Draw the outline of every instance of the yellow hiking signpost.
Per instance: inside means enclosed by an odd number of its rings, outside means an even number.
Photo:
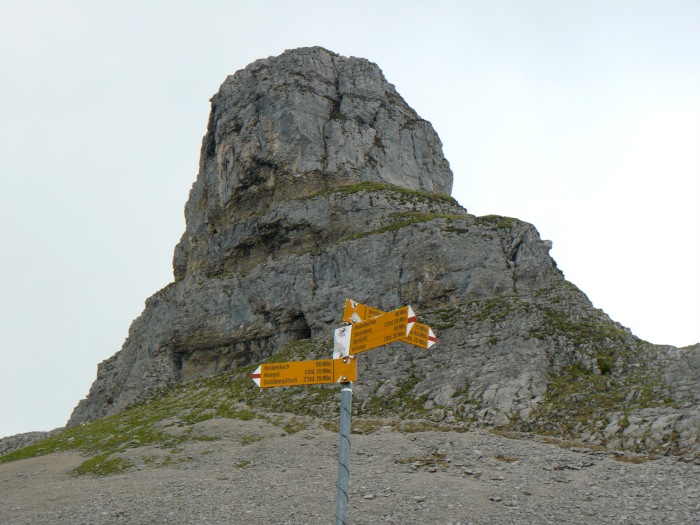
[[[407,306],[387,312],[347,299],[343,315],[344,320],[348,325],[335,330],[333,353],[333,359],[326,359],[260,364],[251,377],[258,387],[266,388],[340,383],[341,387],[340,422],[339,429],[340,438],[338,460],[339,466],[337,488],[336,525],[347,525],[347,517],[349,477],[349,460],[352,383],[357,380],[357,354],[397,341],[403,341],[427,349],[437,343],[437,339],[430,327],[419,323],[411,307]]]

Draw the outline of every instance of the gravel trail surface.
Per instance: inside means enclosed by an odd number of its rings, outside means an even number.
[[[352,434],[349,516],[351,524],[550,524],[700,524],[700,466],[696,458],[644,458],[574,447],[567,448],[529,438],[512,438],[485,431],[401,433],[387,426],[367,435]],[[77,453],[65,452],[0,465],[0,523],[7,525],[22,524],[254,524],[335,524],[338,434],[315,424],[292,435],[264,420],[247,421],[215,419],[196,424],[193,431],[208,440],[189,441],[175,449],[136,447],[119,454],[134,465],[125,472],[101,477],[73,473],[86,458]]]

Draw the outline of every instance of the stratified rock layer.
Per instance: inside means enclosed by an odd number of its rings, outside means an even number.
[[[236,232],[231,226],[246,217],[262,213],[278,202],[315,193],[324,189],[364,182],[384,182],[409,189],[448,194],[452,187],[452,173],[442,151],[440,140],[429,122],[422,119],[402,99],[377,66],[363,59],[340,57],[319,47],[287,52],[277,57],[257,61],[227,79],[213,98],[209,126],[201,149],[200,172],[186,207],[187,230],[175,252],[174,267],[176,280],[189,272],[218,273],[222,266],[235,266],[227,251]]]
[[[679,452],[698,449],[700,362],[698,346],[681,349],[648,345],[593,307],[582,292],[566,281],[548,254],[552,243],[541,240],[533,225],[505,217],[474,217],[449,196],[453,178],[435,130],[404,102],[376,65],[362,59],[341,57],[321,48],[306,48],[258,61],[228,78],[212,101],[212,112],[202,148],[200,170],[186,206],[187,228],[174,254],[175,282],[148,299],[143,314],[134,321],[122,350],[98,366],[98,376],[87,398],[79,403],[68,425],[74,425],[120,411],[148,392],[171,383],[216,374],[262,360],[302,339],[329,340],[333,328],[340,326],[346,296],[386,310],[409,304],[439,333],[440,345],[424,351],[395,344],[359,356],[358,411],[379,414],[389,410],[411,411],[438,420],[503,425],[570,435],[598,444]]]

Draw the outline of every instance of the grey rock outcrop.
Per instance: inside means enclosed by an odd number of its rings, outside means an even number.
[[[0,456],[10,453],[57,434],[63,430],[63,428],[58,428],[50,431],[38,431],[18,434],[0,438]]]
[[[406,104],[376,65],[362,59],[341,57],[321,48],[307,48],[260,60],[227,79],[212,100],[212,111],[201,153],[200,170],[185,209],[187,228],[174,253],[174,282],[148,299],[143,314],[133,322],[122,350],[98,366],[98,376],[87,398],[78,404],[68,425],[75,425],[118,412],[147,393],[172,382],[216,374],[260,361],[300,339],[326,340],[341,321],[346,296],[388,310],[410,303],[437,332],[441,344],[427,352],[395,345],[361,356],[357,392],[359,411],[413,410],[437,420],[500,425],[579,436],[593,443],[674,451],[699,450],[697,346],[685,349],[649,346],[593,306],[583,293],[565,280],[548,253],[552,243],[542,240],[533,225],[507,217],[474,217],[449,196],[453,178],[435,130]]]
[[[229,226],[242,218],[260,213],[278,202],[335,187],[364,182],[384,182],[410,189],[449,194],[452,187],[452,173],[442,151],[440,140],[431,125],[416,114],[385,79],[379,67],[363,59],[340,57],[321,48],[287,51],[280,56],[257,61],[227,79],[213,98],[209,126],[201,149],[200,172],[186,207],[187,230],[175,252],[174,267],[176,280],[191,272],[218,273],[221,265],[235,266],[235,261],[226,260],[227,235],[235,234]],[[217,254],[211,254],[212,236],[223,243]]]

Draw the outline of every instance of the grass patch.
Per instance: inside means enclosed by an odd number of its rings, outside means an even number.
[[[436,331],[445,330],[453,327],[461,317],[462,311],[457,308],[443,308],[441,309],[433,310],[425,313],[430,315],[437,322],[432,322],[431,325]]]
[[[133,463],[121,457],[111,458],[109,453],[103,453],[87,460],[77,467],[74,472],[79,475],[83,475],[106,476],[121,473],[133,467]]]
[[[515,303],[518,299],[513,296],[500,296],[471,303],[471,305],[476,307],[474,312],[471,312],[470,318],[477,321],[489,321],[494,323],[503,321],[509,317],[515,310]]]
[[[249,434],[243,436],[240,441],[242,446],[244,446],[261,441],[261,440],[265,439],[265,436],[260,435],[256,434]]]
[[[363,434],[365,435],[372,434],[384,426],[387,426],[385,422],[379,419],[369,419],[355,418],[352,422],[351,429],[351,433],[358,434]]]
[[[598,362],[599,370],[590,370],[578,362],[565,367],[560,374],[553,375],[544,402],[533,411],[533,416],[540,421],[535,425],[539,431],[560,435],[566,438],[573,438],[585,430],[590,433],[600,431],[601,425],[606,425],[612,412],[623,412],[619,424],[621,431],[630,425],[628,415],[635,410],[674,405],[670,399],[663,396],[664,389],[663,382],[658,371],[650,371],[640,367],[624,373],[617,373],[612,367],[608,370]]]
[[[212,442],[221,440],[221,437],[217,436],[213,436],[197,434],[192,436],[193,441],[208,442]]]
[[[112,463],[108,456],[134,447],[157,446],[168,449],[175,449],[182,443],[187,441],[217,439],[191,432],[169,433],[163,421],[174,419],[179,426],[190,427],[200,422],[216,417],[249,420],[271,412],[328,417],[338,412],[339,392],[337,386],[301,387],[260,390],[249,377],[259,363],[255,363],[230,373],[182,384],[175,384],[149,394],[148,398],[127,408],[118,414],[100,419],[91,423],[70,428],[23,448],[1,456],[0,463],[30,458],[62,451],[74,450],[94,457],[78,472],[103,473],[117,472],[124,462]],[[332,345],[330,339],[316,340],[307,339],[290,344],[264,362],[311,359],[326,357]],[[300,431],[306,423],[292,420],[284,431]]]
[[[503,216],[495,215],[485,215],[487,216],[475,217],[474,220],[474,225],[480,226],[484,226],[494,230],[510,229],[518,221],[512,218]]]
[[[312,198],[334,194],[340,194],[349,195],[361,192],[373,193],[382,192],[388,192],[396,194],[408,200],[419,200],[433,202],[439,202],[451,204],[457,206],[459,205],[457,201],[449,195],[416,190],[412,190],[391,184],[376,182],[365,182],[357,184],[346,185],[323,190],[304,198]]]
[[[461,216],[452,214],[433,213],[413,212],[406,212],[392,216],[397,220],[391,224],[387,225],[371,230],[357,233],[340,240],[340,243],[359,239],[374,235],[395,231],[416,224],[436,219],[445,219],[462,218]]]
[[[309,424],[306,422],[299,419],[293,416],[289,421],[282,425],[282,429],[288,434],[294,434],[303,430],[309,429]]]
[[[395,428],[400,431],[404,433],[415,433],[432,431],[437,429],[438,425],[435,423],[427,421],[412,421],[408,422],[402,422],[398,424]]]
[[[391,395],[383,396],[376,396],[369,399],[362,407],[361,413],[372,415],[423,414],[428,411],[423,407],[427,399],[423,396],[416,396],[411,393],[413,389],[424,377],[412,369],[406,378],[397,383],[397,388]],[[361,410],[358,409],[358,416]]]
[[[636,464],[641,464],[650,461],[658,460],[660,456],[652,455],[638,455],[634,456],[620,455],[614,455],[613,459],[617,461]]]
[[[599,354],[596,358],[596,362],[599,369],[602,375],[606,375],[611,373],[615,365],[615,356],[610,352],[606,354]]]
[[[425,456],[413,456],[405,458],[396,459],[395,464],[411,464],[417,467],[438,467],[443,469],[447,468],[448,464],[446,460],[446,454],[438,452],[433,452],[432,454]]]

